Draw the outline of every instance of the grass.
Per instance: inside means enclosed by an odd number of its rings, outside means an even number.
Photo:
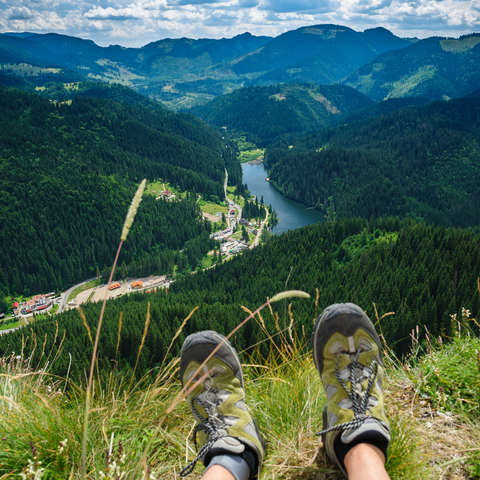
[[[76,298],[80,293],[96,286],[100,285],[100,279],[96,279],[81,285],[73,290],[69,296],[67,300],[67,303],[71,300]]]
[[[209,214],[214,215],[218,212],[225,214],[227,217],[228,213],[228,209],[229,208],[224,205],[219,205],[215,203],[211,202],[202,201],[199,202],[200,207],[202,211]]]
[[[229,199],[233,201],[243,209],[245,205],[245,200],[243,196],[239,196],[235,197],[236,187],[237,186],[227,186],[227,195]]]
[[[162,191],[167,190],[173,193],[176,197],[178,199],[184,198],[186,196],[186,192],[182,192],[171,184],[160,179],[155,180],[155,181],[147,183],[145,190],[145,194],[150,194],[158,197]]]
[[[252,161],[264,156],[265,149],[261,149],[257,148],[256,144],[251,141],[247,140],[245,135],[235,135],[233,138],[237,143],[240,153],[240,159],[241,163],[245,163],[249,161]]]
[[[252,150],[240,151],[240,159],[241,163],[245,163],[251,161],[259,159],[261,156],[263,160],[263,158],[265,150],[263,149],[256,149]]]
[[[213,264],[213,255],[206,254],[202,259],[201,268],[204,269],[211,267]]]
[[[0,327],[0,331],[5,330],[16,328],[26,325],[25,319],[23,317],[17,321],[7,324],[1,325]]]
[[[387,469],[391,479],[466,478],[476,470],[480,437],[477,412],[463,408],[463,399],[476,398],[478,382],[477,356],[480,340],[464,329],[449,345],[426,343],[424,352],[413,337],[412,355],[407,362],[399,362],[386,348],[384,388],[386,411],[391,423],[392,433]],[[114,372],[94,379],[90,402],[90,416],[86,457],[88,478],[100,478],[102,472],[108,478],[114,460],[124,478],[141,478],[135,471],[144,457],[151,479],[172,479],[194,457],[194,449],[189,439],[194,423],[186,403],[179,397],[180,385],[177,377],[179,362],[178,357],[133,385],[129,373]],[[263,358],[257,346],[243,353],[247,403],[268,445],[261,479],[328,479],[341,478],[339,471],[328,459],[315,433],[322,428],[322,413],[326,398],[304,334],[296,331],[294,319],[290,316],[291,324],[285,331],[265,332],[269,354]],[[3,426],[0,454],[0,478],[14,478],[28,465],[35,470],[45,469],[43,478],[80,478],[81,448],[86,391],[84,384],[48,375],[22,356],[0,359],[0,421]],[[443,403],[434,396],[440,385],[438,378],[443,382],[444,394],[452,399]],[[47,359],[50,365],[62,356],[60,340],[55,358]],[[190,478],[201,479],[203,468],[198,466]],[[257,314],[256,321],[263,326],[263,319]],[[110,449],[110,458],[104,454]]]
[[[149,443],[146,463],[155,479],[173,479],[195,454],[189,439],[194,420],[183,400],[165,417],[180,391],[177,359],[157,370],[151,377],[132,385],[129,377],[115,371],[105,378],[96,378],[92,392],[87,453],[87,473],[90,478],[100,478],[100,472],[108,474],[110,467],[104,452],[111,448],[113,458],[121,450],[117,463],[124,478],[141,478],[133,473]],[[247,404],[257,421],[268,446],[261,479],[328,479],[341,478],[340,473],[326,457],[320,441],[315,435],[322,425],[321,415],[326,399],[305,338],[297,337],[292,329],[293,341],[277,333],[276,343],[270,335],[270,352],[267,358],[260,357],[257,351],[244,353],[247,362],[244,366]],[[0,453],[0,479],[18,476],[29,460],[39,468],[45,468],[45,478],[82,478],[79,469],[81,452],[82,428],[86,392],[83,384],[76,384],[70,379],[60,379],[36,370],[26,359],[11,357],[1,360],[0,387],[3,395],[0,399],[0,420],[3,426],[3,438]],[[474,444],[473,426],[467,426],[457,438],[459,444],[450,445],[451,439],[426,426],[423,409],[417,403],[418,394],[410,375],[394,364],[389,364],[384,384],[393,435],[387,469],[392,479],[440,478],[435,474],[464,468],[460,465],[452,465],[439,470],[438,463],[448,460],[458,451]],[[451,453],[437,458],[438,450],[431,452],[431,444],[435,440],[436,445]],[[204,469],[198,465],[190,478],[199,479]],[[30,442],[34,445],[35,457]]]

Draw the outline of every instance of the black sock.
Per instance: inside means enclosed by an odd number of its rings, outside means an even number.
[[[339,436],[336,441],[334,446],[336,455],[339,460],[345,469],[344,460],[346,455],[353,447],[362,443],[366,443],[378,448],[383,453],[385,457],[385,462],[387,459],[387,454],[388,446],[389,442],[385,440],[371,440],[359,439],[348,444],[343,443],[340,436]]]

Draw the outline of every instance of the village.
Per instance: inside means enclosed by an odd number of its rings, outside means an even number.
[[[219,231],[212,233],[210,237],[221,243],[220,248],[222,255],[235,254],[249,248],[250,242],[237,238],[233,237],[234,231],[235,220],[231,218],[231,226]],[[247,220],[242,218],[239,222],[239,225],[245,226],[248,233],[257,236],[259,232],[257,224],[253,224]],[[230,212],[230,216],[235,215],[235,211],[233,208]]]

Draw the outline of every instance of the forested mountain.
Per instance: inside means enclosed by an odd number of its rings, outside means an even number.
[[[403,48],[412,44],[408,40],[400,39],[384,29],[377,29],[378,35],[371,35],[368,30],[362,33],[343,26],[326,24],[304,27],[284,33],[272,40],[262,48],[237,61],[231,63],[232,70],[237,74],[249,74],[261,72],[272,72],[265,77],[261,77],[256,81],[274,83],[287,80],[282,75],[290,74],[290,81],[303,81],[308,80],[320,83],[331,83],[342,78],[355,69],[373,59],[381,53],[393,49]],[[295,73],[284,69],[295,69]],[[307,72],[302,72],[304,67]]]
[[[180,278],[170,287],[170,291],[149,295],[135,294],[108,302],[100,339],[99,364],[102,371],[108,370],[116,357],[120,368],[132,367],[135,363],[143,332],[149,302],[150,306],[150,324],[137,371],[140,375],[163,361],[169,344],[185,318],[195,307],[199,307],[185,326],[169,355],[177,354],[184,338],[190,333],[204,329],[214,329],[222,333],[230,332],[247,315],[241,308],[241,304],[253,310],[284,289],[288,277],[288,289],[299,289],[310,293],[311,299],[292,299],[292,310],[296,333],[308,341],[313,328],[313,319],[328,305],[335,302],[352,301],[358,303],[374,319],[374,301],[380,315],[391,311],[396,314],[385,317],[377,327],[391,348],[399,355],[409,352],[411,341],[410,334],[417,325],[428,328],[431,338],[453,336],[451,316],[466,307],[478,319],[480,305],[476,279],[480,268],[480,237],[472,231],[420,224],[412,220],[351,218],[304,227],[273,238],[265,244],[213,269]],[[90,365],[92,346],[77,309],[57,316],[58,330],[55,322],[41,320],[11,334],[0,336],[0,353],[20,352],[25,342],[24,356],[29,357],[36,342],[37,346],[31,364],[37,368],[54,357],[65,331],[62,350],[72,354],[70,375],[76,381]],[[234,343],[240,351],[251,347],[264,337],[259,320],[250,320],[234,337]],[[91,331],[94,336],[101,305],[89,303],[83,306]],[[286,312],[288,301],[272,304],[273,311],[279,314],[278,325],[282,330],[291,323]],[[49,367],[52,374],[66,375],[69,357],[63,354],[57,363]],[[271,335],[276,332],[276,322],[267,308],[262,313],[262,320]],[[120,313],[123,312],[118,356],[116,352]],[[427,330],[420,328],[420,340]]]
[[[115,67],[125,68],[142,75],[165,75],[161,64],[166,59],[197,60],[197,68],[228,60],[236,56],[259,48],[270,40],[270,37],[255,37],[247,33],[228,39],[203,39],[195,40],[186,38],[176,39],[166,39],[151,43],[139,48],[126,48],[119,45],[112,45],[108,47],[101,47],[92,41],[69,36],[52,33],[46,34],[32,34],[21,37],[7,33],[0,35],[1,42],[10,44],[16,49],[32,56],[43,65],[48,64],[60,65],[75,68],[79,65],[88,72],[94,74],[103,74],[116,71]],[[166,78],[178,78],[171,69],[166,74]],[[0,61],[5,61],[4,57],[0,56]],[[16,61],[25,61],[20,58]]]
[[[219,135],[193,116],[175,114],[147,99],[152,104],[133,106],[102,99],[76,97],[73,101],[58,103],[14,89],[0,88],[0,220],[0,290],[17,294],[63,288],[67,284],[95,275],[96,269],[112,263],[127,210],[137,184],[145,177],[149,180],[160,178],[186,190],[223,197],[224,166],[229,167],[229,181],[241,183],[241,169],[230,149],[225,149]],[[141,205],[135,225],[123,251],[121,261],[128,263],[132,274],[145,274],[173,269],[172,251],[184,247],[187,242],[199,237],[204,238],[203,247],[194,242],[192,246],[200,258],[209,247],[209,224],[200,221],[195,194],[190,199],[176,202],[155,201],[154,196],[146,196]]]
[[[146,56],[149,59],[143,62],[140,71],[144,74],[162,76],[168,75],[171,79],[178,78],[171,69],[166,73],[164,67],[169,64],[168,57],[179,59],[195,59],[197,63],[197,70],[199,65],[203,67],[227,61],[240,55],[256,50],[272,40],[272,37],[262,36],[254,36],[247,32],[229,39],[201,39],[195,40],[186,38],[176,39],[166,39],[151,43],[140,49]],[[202,66],[200,61],[206,64]]]
[[[275,38],[251,36],[248,32],[229,39],[163,39],[140,48],[126,48],[116,45],[101,47],[91,41],[58,34],[28,34],[22,35],[0,34],[0,64],[12,73],[41,86],[47,81],[69,83],[89,79],[125,84],[177,110],[207,103],[214,98],[247,85],[270,85],[278,83],[312,82],[322,84],[341,82],[354,88],[376,100],[409,96],[420,96],[432,99],[463,96],[479,88],[480,80],[478,69],[480,35],[474,34],[456,39],[434,37],[420,41],[399,38],[384,28],[374,28],[359,32],[343,26],[326,24],[304,27],[287,32]]]
[[[247,33],[228,39],[166,39],[151,43],[141,48],[125,48],[114,44],[107,48],[101,47],[91,41],[63,35],[49,34],[0,35],[0,63],[12,73],[41,86],[41,78],[64,83],[79,81],[85,78],[121,83],[132,87],[144,94],[163,102],[171,108],[179,109],[205,103],[220,95],[228,93],[247,84],[284,82],[313,81],[319,83],[331,83],[342,78],[360,66],[386,51],[405,47],[411,44],[410,40],[401,39],[381,27],[358,33],[346,27],[331,25],[317,25],[288,32],[274,39],[267,37],[256,37]],[[80,77],[70,81],[65,79],[65,74],[70,74],[74,69]]]
[[[226,93],[239,86],[243,80],[230,78],[218,80],[218,72],[213,73],[208,71],[214,66],[261,47],[271,39],[270,37],[257,37],[247,33],[228,39],[165,39],[150,43],[140,48],[126,48],[116,45],[101,47],[91,41],[69,36],[54,34],[30,34],[22,35],[0,34],[0,63],[8,69],[15,65],[13,73],[38,84],[37,76],[45,76],[47,67],[59,67],[48,73],[50,82],[69,82],[59,75],[60,72],[76,70],[81,78],[72,79],[70,82],[91,79],[120,83],[134,87],[143,93],[166,102],[174,108],[180,100],[180,106],[188,106],[191,102],[206,101],[219,94]],[[179,82],[178,89],[173,87]]]
[[[479,148],[480,128],[480,97],[443,102],[439,101],[422,106],[406,108],[378,117],[310,135],[296,142],[292,148],[286,144],[270,148],[265,155],[266,166],[271,167],[270,180],[283,193],[289,197],[325,211],[330,217],[358,215],[367,216],[397,215],[408,216],[448,226],[474,226],[480,224],[480,152]]]
[[[349,113],[375,104],[372,100],[353,89],[338,85],[318,85],[310,83],[299,83],[295,84],[280,84],[268,87],[254,86],[240,89],[226,95],[218,97],[204,106],[195,108],[192,112],[207,122],[218,127],[227,126],[229,131],[246,133],[259,147],[265,146],[284,134],[301,133],[317,130],[340,123]]]
[[[419,96],[431,99],[455,98],[466,95],[480,87],[480,34],[473,34],[454,39],[434,37],[419,41],[405,49],[387,52],[363,66],[344,79],[342,83],[357,89],[368,96],[376,100],[409,96]]]
[[[399,38],[384,28],[377,28],[360,32],[339,25],[320,25],[309,27],[304,27],[284,34],[271,41],[260,52],[254,52],[243,61],[233,66],[233,70],[237,73],[244,73],[251,68],[268,72],[253,81],[257,84],[266,85],[282,82],[291,82],[306,81],[324,84],[330,84],[340,80],[355,70],[384,52],[392,50],[402,49],[411,45],[409,40]],[[266,65],[262,70],[259,65]]]

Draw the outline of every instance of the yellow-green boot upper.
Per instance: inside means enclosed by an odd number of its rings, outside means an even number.
[[[343,462],[344,453],[348,451],[349,445],[365,442],[379,446],[386,456],[390,435],[389,423],[384,412],[382,385],[384,371],[381,352],[381,343],[370,320],[358,306],[349,303],[331,305],[318,317],[312,339],[314,360],[321,377],[327,397],[327,404],[323,414],[324,421],[322,439],[328,455],[340,468],[345,475],[347,475]]]
[[[180,371],[182,384],[187,393],[186,400],[196,421],[195,434],[198,452],[197,458],[181,472],[186,476],[192,469],[199,458],[207,466],[213,456],[223,454],[237,454],[246,460],[252,473],[251,478],[255,478],[260,470],[264,455],[264,443],[255,423],[246,407],[242,369],[238,354],[225,337],[213,331],[205,331],[188,336],[182,348]],[[205,363],[206,358],[219,346],[218,351]],[[195,388],[191,388],[198,379],[202,379]]]

